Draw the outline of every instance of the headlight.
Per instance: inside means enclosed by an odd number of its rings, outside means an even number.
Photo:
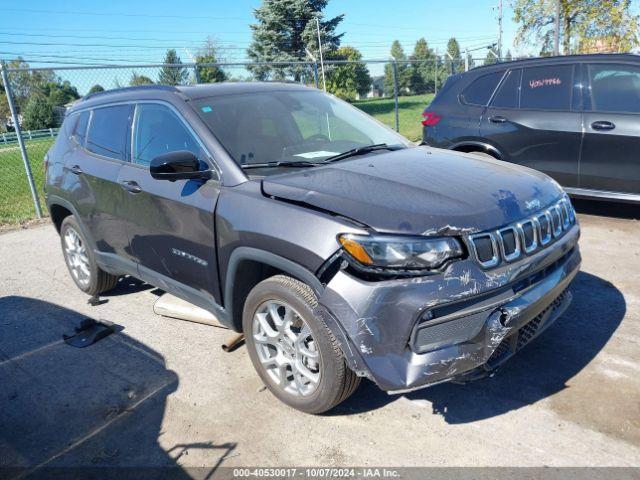
[[[447,260],[463,256],[463,250],[459,241],[451,237],[429,237],[417,236],[340,234],[337,239],[351,259],[357,262],[356,266],[394,270],[427,270],[440,268]]]

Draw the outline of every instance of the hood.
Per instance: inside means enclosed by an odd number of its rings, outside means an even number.
[[[309,168],[293,173],[269,177],[263,180],[263,192],[267,195],[286,200],[300,202],[356,220],[380,232],[451,235],[476,232],[498,227],[523,218],[555,201],[563,193],[558,184],[545,175],[530,169],[492,159],[481,159],[472,155],[425,147],[415,147],[392,152],[378,153],[338,162],[321,167]]]

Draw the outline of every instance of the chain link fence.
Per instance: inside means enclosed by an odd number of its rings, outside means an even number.
[[[291,81],[326,90],[347,100],[414,141],[421,138],[421,113],[450,74],[470,68],[469,60],[450,60],[435,58],[424,61],[354,61],[338,60],[323,62],[254,63],[181,64],[177,65],[135,65],[41,68],[2,68],[2,82],[0,94],[0,224],[18,224],[46,213],[42,191],[44,180],[44,157],[55,141],[67,107],[76,100],[94,92],[132,86],[150,84],[181,85],[227,81],[255,81],[266,80]]]

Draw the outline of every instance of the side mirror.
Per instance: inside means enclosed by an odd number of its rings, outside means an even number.
[[[174,181],[184,179],[208,179],[212,177],[211,170],[200,170],[200,162],[196,156],[190,151],[173,151],[153,158],[150,164],[150,173],[153,179]]]

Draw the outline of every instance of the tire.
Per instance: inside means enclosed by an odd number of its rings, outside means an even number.
[[[264,383],[274,396],[286,404],[300,411],[315,414],[326,412],[345,400],[357,389],[360,379],[346,364],[337,339],[322,320],[313,315],[313,310],[317,304],[317,298],[309,286],[291,277],[278,275],[261,282],[253,288],[246,299],[243,311],[243,327],[246,343],[252,363]],[[290,362],[288,366],[274,365],[276,356],[281,360]],[[288,332],[297,334],[296,340],[287,345]],[[281,321],[281,332],[275,327],[274,312]],[[309,379],[313,376],[317,379],[315,383]],[[263,328],[266,322],[271,329]],[[287,377],[282,381],[283,370]],[[278,338],[272,336],[276,331]],[[257,320],[260,315],[263,321]],[[304,376],[305,368],[308,376]],[[286,327],[289,318],[290,324]]]
[[[118,277],[107,273],[100,269],[96,264],[94,254],[85,237],[74,216],[70,215],[65,218],[61,224],[60,233],[61,244],[64,258],[71,277],[78,288],[89,295],[98,295],[113,289],[117,285]],[[76,238],[73,251],[69,248]]]

